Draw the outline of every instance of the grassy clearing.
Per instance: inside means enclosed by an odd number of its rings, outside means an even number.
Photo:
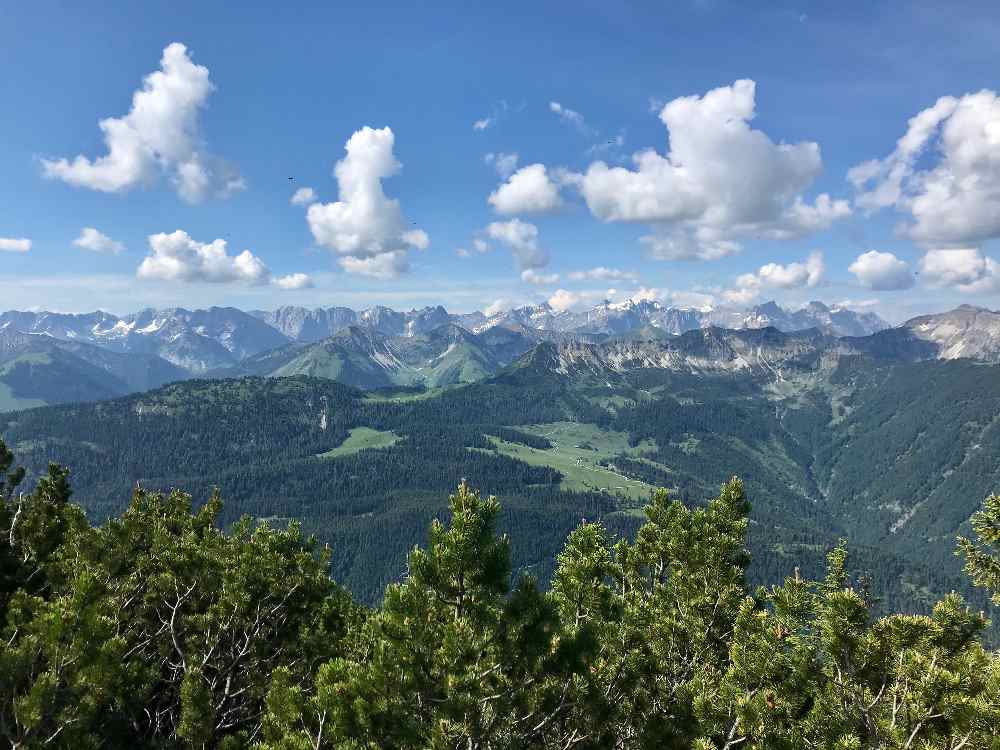
[[[600,460],[612,458],[623,453],[638,458],[641,453],[655,449],[655,445],[647,441],[635,447],[629,446],[627,433],[604,430],[594,425],[569,422],[559,422],[539,425],[517,426],[519,430],[546,438],[553,444],[553,448],[542,450],[504,441],[492,436],[487,436],[500,453],[533,465],[548,466],[563,473],[562,488],[568,490],[602,491],[632,499],[645,500],[654,488],[649,484],[626,477],[598,464]]]
[[[380,431],[365,427],[358,427],[351,430],[344,442],[331,450],[319,455],[320,458],[335,458],[354,454],[366,449],[386,448],[393,445],[399,440],[399,436],[390,431]]]
[[[401,403],[425,400],[439,395],[449,388],[443,387],[441,388],[431,388],[421,392],[415,393],[391,394],[393,393],[368,393],[364,396],[363,401],[371,403],[381,403],[390,402]]]
[[[0,382],[0,412],[33,408],[46,405],[46,401],[39,399],[28,399],[18,398],[14,396],[9,386]]]

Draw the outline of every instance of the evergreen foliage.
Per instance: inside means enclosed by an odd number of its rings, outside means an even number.
[[[0,441],[0,738],[12,747],[303,750],[679,749],[996,750],[1000,745],[1000,654],[984,646],[985,616],[971,611],[958,594],[947,594],[928,615],[876,614],[867,586],[852,579],[844,545],[828,554],[825,576],[813,580],[794,568],[782,584],[751,591],[746,582],[751,509],[741,480],[733,478],[708,504],[690,507],[660,490],[653,494],[638,532],[628,539],[601,523],[581,523],[567,536],[547,591],[511,567],[515,540],[500,532],[501,505],[463,482],[449,499],[447,517],[431,520],[428,544],[410,550],[405,577],[387,587],[379,609],[361,607],[329,577],[331,555],[292,524],[280,530],[246,518],[223,530],[218,492],[197,508],[189,495],[136,489],[125,512],[94,527],[72,500],[68,471],[53,464],[29,492],[9,450]],[[976,538],[960,538],[958,548],[973,582],[998,597],[1000,499],[993,495],[972,520]]]

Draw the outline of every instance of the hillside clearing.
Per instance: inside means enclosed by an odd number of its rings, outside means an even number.
[[[338,446],[318,456],[322,458],[335,458],[355,454],[363,450],[391,447],[399,440],[399,436],[390,431],[380,431],[365,427],[358,427],[351,430],[347,438]]]

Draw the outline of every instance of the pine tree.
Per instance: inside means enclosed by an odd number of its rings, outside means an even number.
[[[971,517],[971,524],[978,537],[978,542],[973,541],[959,536],[957,554],[965,558],[965,572],[976,585],[985,588],[991,592],[993,602],[1000,606],[1000,495],[991,495],[984,501],[982,509]]]

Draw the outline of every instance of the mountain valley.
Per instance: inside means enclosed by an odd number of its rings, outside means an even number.
[[[316,342],[295,342],[247,357],[235,368],[149,390],[97,403],[39,408],[0,415],[0,434],[34,473],[53,460],[72,467],[75,496],[97,521],[122,510],[135,483],[154,488],[184,487],[201,499],[217,484],[225,497],[228,522],[245,513],[280,523],[295,519],[334,547],[334,573],[359,596],[371,602],[400,569],[408,549],[422,540],[427,521],[443,512],[444,493],[462,476],[503,501],[505,529],[516,531],[515,566],[547,579],[564,536],[583,518],[602,520],[617,533],[630,534],[637,522],[636,510],[654,487],[666,486],[688,502],[698,504],[734,473],[745,479],[753,505],[750,539],[755,580],[768,581],[787,572],[788,557],[811,573],[820,569],[825,550],[847,537],[858,570],[870,574],[873,588],[891,607],[921,610],[941,592],[963,586],[952,543],[984,496],[1000,485],[1000,371],[995,344],[1000,314],[961,308],[860,337],[838,337],[820,330],[698,328],[681,334],[571,335],[510,324],[474,332],[452,323],[408,336],[390,336],[354,324]]]

